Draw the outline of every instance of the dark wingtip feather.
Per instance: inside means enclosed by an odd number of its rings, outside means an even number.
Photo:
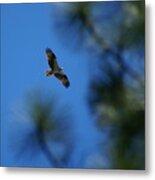
[[[67,89],[70,85],[70,82],[68,81],[63,84]]]
[[[66,80],[64,82],[63,80],[63,84],[67,89],[70,85],[70,83],[67,76],[65,75],[62,77]]]
[[[50,53],[48,52],[52,53],[52,50],[50,48],[46,48],[46,51],[45,49],[46,53]]]
[[[70,82],[68,80],[65,85],[66,89],[67,88],[70,86]]]

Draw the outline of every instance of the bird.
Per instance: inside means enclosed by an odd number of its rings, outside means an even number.
[[[48,64],[50,68],[51,69],[46,71],[46,76],[48,76],[48,77],[52,75],[53,75],[62,83],[64,87],[68,88],[70,85],[70,83],[68,77],[66,75],[65,73],[64,75],[63,68],[59,66],[57,60],[56,56],[50,48],[46,48],[46,55],[48,62]]]

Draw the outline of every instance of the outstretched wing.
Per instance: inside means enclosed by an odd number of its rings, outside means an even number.
[[[67,76],[65,74],[59,73],[55,73],[55,77],[59,79],[66,88],[68,88],[70,85],[70,83]]]
[[[60,68],[57,62],[55,54],[53,53],[51,49],[47,48],[46,50],[47,60],[48,58],[48,63],[50,67],[53,71],[55,74],[55,72],[59,72],[63,69],[61,68]]]
[[[46,53],[48,60],[54,59],[55,61],[56,59],[56,57],[52,50],[49,48],[46,49]]]

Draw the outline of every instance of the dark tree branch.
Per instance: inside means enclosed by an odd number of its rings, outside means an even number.
[[[97,32],[95,27],[93,23],[91,21],[89,17],[85,14],[85,16],[81,18],[82,21],[85,28],[89,33],[90,35],[99,46],[101,48],[103,56],[106,54],[111,54],[117,62],[120,67],[120,68],[123,74],[125,72],[127,73],[132,77],[139,80],[139,76],[132,68],[125,64],[124,60],[121,54],[122,48],[118,48],[118,50],[117,51],[113,49],[109,46],[107,44],[104,39],[102,35],[101,35]]]
[[[44,133],[39,130],[37,131],[37,135],[40,147],[42,151],[48,160],[51,165],[57,168],[59,167],[63,167],[61,162],[54,156],[47,144],[46,139]]]

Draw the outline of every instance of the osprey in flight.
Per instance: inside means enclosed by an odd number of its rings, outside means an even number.
[[[47,48],[46,50],[46,54],[48,61],[48,63],[51,69],[46,71],[46,76],[50,76],[53,75],[59,80],[60,80],[63,85],[67,88],[70,86],[70,83],[67,76],[63,73],[63,68],[59,67],[58,63],[57,62],[55,54],[53,53],[51,49]]]

